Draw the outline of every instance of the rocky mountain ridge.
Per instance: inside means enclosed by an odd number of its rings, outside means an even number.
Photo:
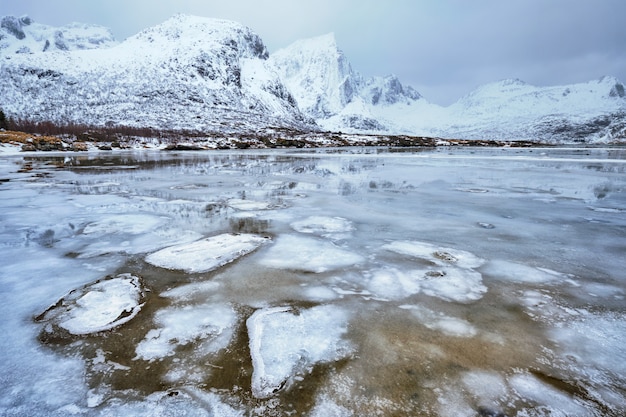
[[[26,16],[2,18],[0,26],[0,107],[11,118],[106,127],[125,126],[176,131],[229,134],[265,134],[268,130],[285,129],[301,132],[346,132],[356,134],[425,136],[462,139],[525,140],[553,143],[591,142],[618,142],[626,140],[626,92],[623,84],[613,76],[578,84],[549,87],[536,87],[517,80],[504,80],[484,85],[447,107],[430,103],[413,88],[405,85],[395,76],[365,78],[354,70],[332,34],[299,41],[270,55],[261,38],[250,29],[235,22],[184,15],[177,15],[118,44],[106,28],[73,23],[58,29],[38,24]]]
[[[229,21],[177,15],[160,25],[145,30],[121,43],[96,49],[12,54],[4,50],[0,70],[0,106],[12,117],[66,124],[76,123],[103,127],[128,126],[170,130],[236,132],[252,131],[268,126],[310,129],[311,125],[299,111],[292,96],[266,62],[268,53],[260,37],[245,26]]]

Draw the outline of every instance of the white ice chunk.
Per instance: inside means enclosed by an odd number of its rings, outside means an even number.
[[[546,269],[541,269],[513,262],[502,260],[492,260],[482,268],[483,272],[492,276],[497,279],[525,283],[548,283],[557,280],[563,280],[568,279],[566,275]]]
[[[275,268],[298,270],[319,273],[331,270],[354,265],[364,261],[363,257],[359,255],[340,248],[330,242],[322,241],[312,238],[287,235],[279,238],[274,246],[268,250],[265,256],[260,262],[264,266]]]
[[[343,337],[347,331],[348,316],[344,310],[336,306],[324,305],[304,310],[295,311],[290,307],[277,307],[258,310],[247,320],[247,324],[253,368],[252,383],[252,392],[255,398],[268,398],[284,387],[290,385],[295,378],[310,372],[315,364],[333,362],[349,356],[354,349]]]
[[[442,247],[423,242],[415,241],[395,241],[388,244],[383,245],[383,249],[389,250],[401,254],[426,260],[440,266],[447,266],[452,265],[463,268],[477,268],[486,261],[469,252],[452,248]]]
[[[410,295],[420,292],[420,285],[419,280],[413,279],[406,273],[395,268],[383,268],[366,273],[370,276],[368,286],[369,290],[378,297],[382,297],[394,300],[402,299]]]
[[[128,274],[120,274],[114,278],[102,280],[71,292],[65,296],[38,318],[62,328],[75,335],[80,335],[109,330],[129,321],[137,315],[143,305],[143,291],[138,277]]]
[[[140,359],[152,361],[173,355],[178,347],[186,345],[190,343],[208,340],[209,344],[203,346],[203,353],[214,353],[227,347],[233,337],[233,330],[237,323],[238,316],[231,306],[223,304],[195,306],[173,307],[158,311],[155,316],[156,328],[150,330],[136,348],[136,359]]]
[[[436,312],[421,306],[413,305],[404,305],[400,308],[410,310],[415,317],[426,327],[432,330],[440,331],[446,335],[458,337],[472,337],[476,335],[477,331],[475,327],[465,320],[458,318],[446,315],[440,312]]]
[[[231,262],[240,257],[253,251],[270,240],[261,236],[250,234],[221,234],[189,243],[168,247],[147,256],[146,261],[153,265],[169,269],[183,270],[192,273],[204,272],[212,270]]]
[[[443,299],[447,301],[468,302],[480,299],[487,290],[482,281],[482,275],[475,271],[468,269],[448,267],[437,269],[424,269],[405,271],[401,271],[395,268],[385,268],[369,272],[370,277],[367,285],[373,295],[393,300],[398,300],[420,292],[427,295]]]
[[[424,294],[450,301],[456,301],[465,303],[478,300],[487,292],[487,287],[482,284],[482,276],[479,272],[458,268],[447,267],[436,271],[413,271],[413,276],[420,280],[421,289]]]
[[[304,233],[326,235],[332,234],[347,233],[353,231],[354,229],[353,223],[344,218],[339,217],[317,216],[311,216],[301,220],[291,223],[291,227],[298,232]]]

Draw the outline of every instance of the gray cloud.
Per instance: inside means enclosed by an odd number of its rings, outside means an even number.
[[[388,2],[373,0],[255,0],[210,1],[180,0],[176,2],[149,0],[90,0],[5,0],[0,14],[28,14],[42,24],[61,25],[74,21],[100,24],[111,28],[118,39],[122,40],[179,12],[235,20],[247,25],[261,35],[271,52],[298,39],[334,32],[339,46],[351,61],[355,69],[367,76],[394,73],[405,83],[415,86],[430,101],[441,104],[449,104],[479,85],[505,78],[519,78],[536,85],[553,85],[588,81],[606,75],[612,75],[626,81],[626,57],[623,51],[626,44],[626,26],[622,22],[626,9],[624,0],[472,0],[395,0]]]

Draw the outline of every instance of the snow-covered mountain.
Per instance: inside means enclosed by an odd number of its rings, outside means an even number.
[[[607,76],[597,80],[577,84],[547,87],[537,87],[515,79],[491,83],[478,88],[449,107],[449,119],[454,122],[448,129],[460,136],[475,137],[479,135],[493,137],[509,136],[514,139],[539,139],[544,141],[555,142],[597,141],[626,138],[626,97],[624,85],[616,78]]]
[[[549,142],[608,141],[626,139],[626,93],[624,85],[613,77],[577,84],[552,87],[536,87],[517,80],[505,80],[482,86],[450,106],[444,107],[429,102],[413,88],[404,84],[395,76],[365,78],[353,69],[345,54],[339,49],[333,34],[298,41],[270,56],[261,38],[245,26],[234,22],[183,15],[177,15],[160,25],[145,30],[121,43],[116,42],[108,29],[98,26],[76,24],[55,28],[35,23],[28,17],[2,17],[0,28],[0,108],[11,117],[31,120],[106,126],[118,125],[173,130],[189,130],[207,133],[256,133],[270,127],[356,133],[401,134],[472,139],[529,140]]]
[[[327,130],[354,132],[364,131],[474,139],[535,140],[550,142],[565,142],[622,139],[626,138],[626,101],[624,84],[611,76],[586,83],[553,87],[536,87],[517,80],[504,80],[480,87],[451,106],[444,107],[428,102],[414,88],[403,86],[396,76],[377,77],[366,80],[353,70],[346,57],[338,48],[333,34],[299,41],[273,54],[270,59],[295,97],[302,111]]]
[[[89,25],[78,23],[74,23],[58,28],[37,23],[27,16],[18,17],[6,16],[0,20],[0,55],[21,54],[29,54],[37,52],[82,50],[87,49],[92,49],[115,46],[117,42],[108,28],[96,25]]]
[[[328,130],[379,131],[389,130],[387,126],[379,122],[374,108],[387,106],[399,103],[409,105],[421,99],[421,95],[411,87],[404,87],[394,75],[366,79],[353,70],[347,58],[337,45],[333,33],[319,37],[298,41],[287,47],[271,54],[270,61],[296,99],[301,110]]]
[[[268,126],[311,128],[300,112],[293,97],[267,63],[268,52],[260,37],[246,27],[234,22],[183,15],[177,15],[162,24],[146,30],[118,44],[111,42],[92,43],[95,49],[80,51],[80,47],[42,52],[11,53],[12,48],[3,49],[0,71],[0,106],[10,116],[34,120],[107,126],[119,125],[174,130],[196,130],[206,132],[253,132]],[[2,19],[16,24],[23,31],[5,30],[2,39],[13,37],[7,44],[12,45],[41,43],[43,30],[28,32],[33,23],[26,17],[18,19]],[[91,39],[89,28],[85,28],[84,38]],[[101,30],[96,27],[92,36],[97,37]]]

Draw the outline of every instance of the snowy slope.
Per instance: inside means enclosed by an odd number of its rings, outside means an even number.
[[[614,77],[605,77],[590,82],[569,85],[548,87],[537,87],[518,80],[503,80],[480,87],[458,101],[448,108],[450,120],[456,124],[448,126],[451,132],[468,137],[484,136],[491,137],[499,137],[508,136],[514,139],[538,139],[559,142],[570,142],[586,140],[608,140],[626,136],[626,97],[624,85]]]
[[[0,67],[0,105],[8,115],[62,123],[73,122],[100,126],[122,125],[163,129],[187,129],[207,131],[249,131],[266,126],[307,126],[288,91],[266,63],[268,53],[261,39],[248,28],[234,22],[181,15],[177,15],[162,24],[144,31],[115,46],[93,50],[53,51],[42,53],[6,55]]]
[[[6,16],[0,20],[0,56],[21,53],[27,54],[59,50],[65,51],[102,48],[114,46],[117,42],[109,29],[101,26],[74,23],[58,28],[37,23],[27,16],[18,17]]]
[[[360,81],[359,75],[354,72],[345,56],[338,48],[333,33],[315,38],[297,41],[289,47],[272,54],[270,61],[295,96],[301,110],[316,118],[324,118],[337,113],[353,100]]]
[[[505,80],[482,86],[449,107],[443,107],[430,103],[411,87],[404,87],[396,76],[378,77],[366,80],[353,70],[331,35],[299,41],[273,54],[270,59],[280,73],[286,85],[290,88],[302,110],[326,130],[353,132],[362,131],[478,139],[519,139],[563,142],[612,140],[626,137],[626,102],[623,84],[611,76],[586,83],[552,87],[536,87],[517,80]]]
[[[303,112],[317,121],[319,125],[329,130],[368,131],[386,131],[393,127],[393,123],[385,119],[376,109],[386,109],[411,105],[422,99],[420,94],[411,87],[404,87],[396,76],[378,77],[366,79],[353,69],[343,52],[338,47],[333,33],[318,37],[297,41],[291,45],[272,54],[269,60],[291,91]]]

